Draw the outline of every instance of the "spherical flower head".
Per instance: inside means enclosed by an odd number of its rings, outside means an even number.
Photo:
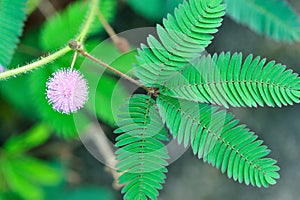
[[[61,69],[51,75],[54,76],[50,78],[46,84],[47,88],[46,93],[48,101],[56,111],[67,114],[73,113],[77,111],[78,109],[82,108],[87,101],[88,97],[88,89],[87,82],[84,78],[82,74],[78,71],[74,69]]]

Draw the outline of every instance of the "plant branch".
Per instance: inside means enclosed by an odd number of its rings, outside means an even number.
[[[94,57],[87,52],[81,48],[79,48],[78,51],[80,53],[87,58],[95,62],[109,70],[125,79],[146,90],[147,92],[152,93],[153,93],[153,91],[152,89],[145,86],[141,84],[141,83],[127,75],[110,66],[109,65]]]
[[[97,15],[99,20],[110,37],[112,37],[116,35],[115,31],[113,29],[109,24],[103,15],[100,10],[97,10]]]
[[[39,60],[27,65],[10,70],[0,73],[0,80],[6,79],[10,77],[25,73],[32,70],[42,66],[51,62],[62,56],[71,50],[72,49],[67,46],[48,56],[44,57]]]
[[[98,8],[98,0],[91,0],[90,7],[89,9],[87,18],[83,25],[83,26],[76,40],[80,43],[84,43],[83,42],[85,39],[86,35],[87,35],[91,25],[92,25],[94,19]]]
[[[121,53],[125,53],[129,51],[130,50],[130,46],[128,41],[125,38],[118,36],[111,26],[109,24],[103,15],[100,10],[97,10],[97,15],[99,20],[103,26],[105,30],[112,40],[114,44]]]

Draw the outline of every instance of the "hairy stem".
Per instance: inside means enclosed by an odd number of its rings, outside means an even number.
[[[45,65],[53,61],[62,56],[72,50],[67,46],[48,56],[44,57],[37,61],[27,65],[14,69],[10,70],[0,73],[0,80],[6,79],[10,77],[25,73],[32,70]]]
[[[76,40],[80,43],[83,43],[84,40],[87,35],[91,25],[92,25],[94,19],[96,15],[98,9],[98,5],[99,1],[97,0],[91,0],[90,7],[89,9],[87,18]]]
[[[25,73],[32,70],[42,66],[51,62],[62,56],[71,50],[72,49],[68,46],[67,46],[52,54],[30,64],[11,70],[6,71],[2,73],[0,73],[0,80],[6,79],[16,75]],[[91,0],[90,8],[88,14],[87,18],[81,30],[77,39],[80,43],[82,43],[87,35],[95,16],[98,8],[98,0]],[[76,59],[76,54],[78,53],[75,53],[74,58],[72,62],[71,67],[73,66]]]
[[[110,66],[109,65],[94,57],[84,50],[80,48],[79,47],[78,52],[79,52],[84,56],[89,59],[95,62],[109,70],[125,79],[146,90],[147,92],[152,93],[153,93],[153,91],[152,89],[145,86],[141,84],[141,83],[127,75]]]

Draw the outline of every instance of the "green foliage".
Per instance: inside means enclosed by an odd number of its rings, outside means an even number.
[[[82,188],[75,189],[65,194],[59,193],[58,197],[54,199],[61,200],[83,200],[81,199],[90,200],[111,200],[116,199],[112,197],[114,196],[108,189],[96,187],[80,187]]]
[[[61,184],[54,187],[47,187],[46,190],[45,199],[43,200],[51,200],[55,199],[56,200],[83,200],[81,199],[88,200],[115,200],[116,198],[112,190],[108,188],[100,188],[99,185],[95,186],[81,186],[73,188],[74,187],[68,187],[66,183]]]
[[[23,152],[25,152],[32,148],[36,147],[42,144],[49,138],[50,134],[46,125],[42,124],[41,124],[34,127],[27,132],[23,134],[15,136],[13,136],[8,139],[3,147],[7,153],[12,154],[19,154]]]
[[[174,8],[180,3],[183,1],[181,0],[146,0],[142,1],[138,0],[127,0],[127,2],[132,8],[134,10],[138,13],[151,20],[158,21],[159,21],[164,17],[170,12],[173,12]]]
[[[147,39],[148,47],[142,43],[138,58],[139,65],[135,66],[136,75],[143,84],[157,88],[157,104],[162,120],[166,125],[173,137],[186,146],[190,144],[195,155],[219,169],[229,177],[239,182],[259,187],[265,187],[276,184],[279,168],[276,164],[276,160],[267,157],[270,152],[261,140],[257,140],[257,136],[243,125],[239,125],[233,115],[215,106],[201,103],[217,104],[225,107],[234,106],[275,106],[290,105],[300,102],[299,79],[298,75],[290,70],[286,70],[285,66],[250,55],[243,60],[242,54],[236,54],[224,53],[205,56],[200,55],[210,43],[213,38],[212,34],[216,32],[221,23],[225,7],[220,0],[211,1],[207,0],[200,1],[190,0],[189,2],[185,1],[175,11],[175,17],[169,15],[163,21],[164,28],[157,24],[157,32],[159,40],[150,35]],[[121,115],[120,128],[114,132],[119,133],[125,132],[117,138],[116,146],[121,148],[117,151],[120,162],[118,168],[120,172],[126,172],[120,178],[120,183],[127,183],[123,190],[125,194],[124,199],[147,199],[147,196],[139,196],[137,185],[148,183],[140,180],[143,175],[131,174],[132,169],[138,171],[141,162],[146,158],[141,156],[141,148],[149,147],[142,144],[152,142],[151,152],[164,147],[154,145],[160,140],[153,142],[153,135],[161,130],[161,126],[148,126],[148,123],[160,124],[160,118],[148,120],[147,112],[151,103],[143,103],[143,101],[153,102],[152,98],[142,95],[134,95],[130,101],[126,114]],[[148,198],[156,198],[156,193]],[[147,160],[152,161],[151,155]],[[157,184],[152,182],[152,186]]]
[[[17,0],[13,1],[7,0],[0,0],[0,52],[1,50],[0,59],[0,64],[6,68],[9,64],[13,55],[22,32],[22,28],[26,17],[25,14],[26,4],[26,0]]]
[[[60,174],[54,169],[44,162],[28,155],[26,155],[26,151],[38,146],[45,142],[48,138],[50,134],[47,126],[41,124],[31,129],[27,133],[9,138],[2,148],[4,149],[0,151],[0,193],[9,191],[14,193],[26,200],[39,200],[43,198],[43,191],[41,186],[45,185],[49,185],[49,186],[57,184],[60,180]]]
[[[233,106],[238,107],[242,106],[255,107],[258,105],[262,106],[265,105],[274,107],[276,105],[280,107],[283,105],[292,105],[294,102],[299,104],[300,90],[300,79],[297,74],[292,72],[292,70],[286,70],[285,66],[275,63],[275,61],[268,62],[264,59],[250,55],[243,61],[242,53],[238,54],[222,53],[219,55],[215,54],[212,56],[203,56],[181,70],[166,83],[165,88],[160,91],[163,94],[194,101],[210,103],[225,106],[223,107]]]
[[[169,97],[159,96],[157,103],[160,113],[162,117],[174,138],[177,138],[179,144],[183,142],[186,147],[190,143],[194,153],[205,162],[207,162],[219,169],[220,168],[223,174],[226,170],[228,177],[240,182],[245,182],[246,185],[261,186],[267,187],[274,184],[279,177],[278,171],[279,167],[275,165],[276,161],[269,158],[264,158],[271,152],[263,145],[261,140],[257,140],[256,136],[242,125],[238,125],[238,121],[230,114],[225,111],[213,106],[184,100],[180,100]]]
[[[298,15],[286,1],[282,0],[267,0],[269,1],[261,0],[224,0],[227,5],[227,13],[234,19],[239,22],[248,26],[255,31],[261,34],[264,34],[273,38],[276,40],[292,42],[292,41],[299,40],[300,34],[300,28],[299,30],[300,23],[298,19]]]
[[[74,38],[78,33],[82,25],[82,16],[88,15],[87,14],[89,4],[79,0],[71,4],[61,13],[59,13],[47,20],[42,29],[41,38],[40,36],[41,43],[44,49],[49,51],[67,44],[69,40]],[[109,21],[113,19],[115,11],[116,5],[116,0],[101,0],[99,4],[99,8],[104,17]],[[91,28],[89,29],[90,35],[95,33],[103,30],[103,28],[97,17],[96,17]]]
[[[41,0],[27,0],[27,8],[26,12],[27,14],[31,14],[38,6],[40,4]]]
[[[224,0],[227,6],[227,13],[231,18],[240,23],[247,26],[255,32],[268,36],[278,41],[290,42],[299,40],[300,32],[299,28],[300,24],[297,13],[289,4],[286,0],[267,0],[269,1],[261,0]],[[138,13],[151,20],[159,21],[169,13],[172,13],[174,8],[179,4],[183,2],[183,0],[148,0],[144,1],[134,0],[127,0],[128,4]]]
[[[119,162],[116,166],[121,175],[118,182],[125,185],[122,191],[125,199],[156,199],[166,176],[169,157],[165,142],[169,140],[167,127],[179,144],[183,143],[185,147],[190,144],[194,153],[200,158],[219,169],[238,182],[259,187],[266,187],[277,183],[279,169],[275,160],[267,157],[270,151],[257,136],[243,125],[239,125],[233,115],[211,104],[225,106],[279,106],[300,103],[300,83],[298,75],[273,61],[269,62],[259,57],[247,56],[243,62],[242,54],[223,53],[205,56],[201,55],[214,38],[213,34],[217,32],[225,12],[225,6],[221,0],[189,0],[182,3],[174,12],[173,16],[169,14],[163,21],[163,26],[157,25],[157,38],[151,35],[147,39],[147,45],[142,44],[140,49],[121,55],[111,43],[103,43],[100,51],[96,50],[97,57],[124,73],[131,74],[132,67],[129,63],[138,62],[135,68],[135,74],[141,83],[155,90],[147,95],[133,95],[121,110],[118,122],[114,116],[119,113],[115,108],[124,103],[124,99],[129,93],[121,86],[113,75],[88,63],[86,68],[83,57],[77,57],[75,68],[80,69],[89,83],[90,91],[86,109],[70,115],[64,115],[53,110],[46,100],[46,83],[53,72],[70,65],[73,53],[66,54],[47,67],[37,70],[15,82],[7,82],[3,86],[2,92],[17,105],[23,108],[28,104],[27,112],[38,113],[42,122],[50,125],[54,131],[67,138],[76,137],[90,121],[90,117],[95,113],[99,119],[113,127],[117,124],[121,127],[114,131],[118,135],[116,144],[119,148],[116,152]],[[55,185],[59,180],[58,172],[40,160],[26,155],[27,151],[45,142],[49,136],[49,127],[40,124],[24,135],[12,137],[5,143],[0,153],[0,193],[12,191],[24,199],[43,199],[42,185]],[[247,23],[255,30],[273,37],[278,40],[292,41],[299,39],[299,23],[292,9],[286,4],[274,1],[243,0],[239,1],[227,0],[229,13],[242,23]],[[51,51],[64,45],[78,34],[83,25],[81,16],[88,16],[88,4],[84,1],[76,1],[68,6],[63,12],[52,17],[43,25],[43,29],[39,37],[41,45],[43,51]],[[0,12],[0,26],[5,32],[0,31],[0,42],[8,40],[9,45],[2,50],[14,52],[24,18],[24,10],[16,12],[20,7],[17,2],[0,1],[0,9],[9,8],[10,13]],[[158,20],[182,0],[151,1],[154,7],[150,7],[150,1],[144,1],[128,0],[129,4],[147,17]],[[98,193],[94,190],[83,189],[71,195],[63,192],[56,199],[97,198],[93,195],[101,196],[105,199],[112,198],[104,193]],[[109,22],[113,17],[116,5],[116,0],[101,0],[98,7]],[[92,34],[100,33],[102,26],[95,15],[94,23],[88,31]],[[85,49],[90,53],[99,43],[86,40],[84,44]],[[7,65],[10,59],[10,52],[0,56],[0,64]],[[29,92],[23,93],[21,87],[16,88],[16,93],[8,92],[18,85],[28,85]],[[8,29],[5,23],[16,25]],[[36,52],[40,57],[40,51],[38,46]],[[286,22],[282,19],[290,16]],[[27,2],[35,4],[36,0]],[[133,57],[138,53],[137,60]],[[31,95],[31,98],[23,99]]]
[[[167,132],[161,121],[154,101],[151,97],[144,95],[134,95],[129,101],[127,105],[122,108],[123,115],[122,113],[118,122],[120,128],[114,131],[118,134],[123,133],[122,135],[118,136],[116,146],[121,148],[116,151],[117,160],[121,161],[117,164],[117,170],[123,173],[119,179],[120,184],[126,184],[121,193],[125,193],[124,199],[156,199],[158,192],[157,190],[162,188],[161,184],[164,183],[165,174],[168,170],[164,167],[168,165],[166,161],[168,158],[168,153],[165,146],[160,140],[167,140]]]
[[[169,79],[174,72],[174,70],[179,70],[190,61],[199,56],[199,53],[203,52],[204,48],[208,46],[213,38],[212,34],[217,32],[217,29],[221,24],[224,13],[225,6],[221,4],[221,0],[204,0],[200,1],[196,0],[191,0],[188,2],[186,1],[180,5],[178,9],[175,9],[175,17],[169,15],[163,22],[164,28],[157,24],[157,32],[161,43],[151,35],[147,39],[149,47],[142,45],[139,54],[138,60],[140,65],[136,67],[136,75],[143,84],[150,85],[160,84]]]

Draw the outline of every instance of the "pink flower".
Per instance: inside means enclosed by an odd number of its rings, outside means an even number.
[[[76,112],[78,109],[82,108],[87,101],[88,97],[88,89],[87,82],[79,71],[72,69],[61,69],[51,75],[54,76],[50,78],[46,84],[47,88],[46,92],[48,103],[52,105],[55,110],[62,113],[68,114]]]

